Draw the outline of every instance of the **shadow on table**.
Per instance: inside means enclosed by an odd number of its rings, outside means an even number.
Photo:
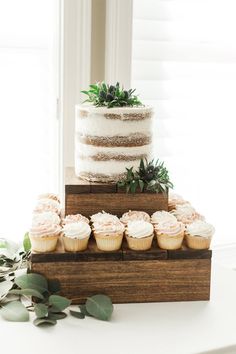
[[[197,354],[235,354],[236,352],[236,345],[232,345],[234,346],[229,346],[221,348],[214,350],[207,351],[196,353]]]

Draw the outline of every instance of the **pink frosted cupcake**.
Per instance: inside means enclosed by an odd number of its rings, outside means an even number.
[[[172,214],[166,211],[156,211],[156,212],[152,214],[151,219],[151,223],[155,226],[157,224],[165,222],[169,222],[170,221],[175,222],[177,221],[176,217]]]
[[[57,213],[50,211],[45,211],[47,212],[38,213],[34,213],[32,219],[32,226],[44,225],[46,224],[53,225],[51,224],[60,225],[61,221],[61,220]]]
[[[135,221],[130,221],[127,225],[125,234],[128,245],[130,249],[139,251],[140,250],[147,250],[151,248],[152,242],[154,235],[153,231],[154,231],[152,224],[143,220],[133,220]]]
[[[82,251],[86,249],[88,245],[88,241],[91,233],[91,229],[87,222],[82,221],[78,221],[74,223],[69,223],[64,226],[63,229],[63,240],[64,246],[66,251],[76,252],[77,251]]]
[[[108,223],[113,221],[115,222],[119,221],[119,218],[117,216],[107,213],[104,211],[97,213],[91,216],[91,219],[92,223],[98,222],[103,223]]]
[[[148,222],[150,222],[150,215],[143,211],[133,211],[129,210],[129,212],[124,213],[120,219],[121,222],[126,225],[131,221],[142,220]]]
[[[172,193],[173,194],[169,194],[168,201],[168,210],[170,211],[174,209],[179,205],[187,204],[189,203],[180,196],[180,195]]]
[[[57,245],[57,242],[61,232],[61,228],[59,225],[53,224],[43,224],[45,225],[32,226],[32,227],[29,232],[29,236],[30,238],[32,251],[44,253],[45,252],[50,252],[55,250]]]
[[[101,220],[96,221],[98,222],[94,222],[93,227],[93,232],[97,245],[98,249],[105,251],[115,251],[120,249],[122,243],[124,232],[124,225],[118,220],[112,220],[105,222],[101,222]]]
[[[43,199],[39,199],[37,204],[34,210],[35,213],[40,213],[48,211],[56,212],[54,213],[60,214],[60,203],[58,203],[58,201],[51,199],[45,199],[41,198]]]
[[[166,221],[168,222],[163,222],[155,225],[155,233],[157,237],[157,241],[160,248],[162,249],[171,250],[175,250],[181,248],[184,237],[184,235],[185,227],[183,223],[176,221]]]
[[[196,249],[208,249],[210,246],[210,242],[211,244],[212,237],[215,231],[214,227],[212,225],[200,220],[197,220],[191,224],[186,226],[185,236],[187,245],[189,248]]]
[[[45,194],[40,194],[38,197],[38,199],[49,199],[57,201],[59,203],[60,203],[60,199],[59,199],[58,195],[57,195],[53,193],[43,193]]]
[[[190,224],[195,221],[198,220],[204,220],[204,217],[197,212],[196,211],[190,204],[185,204],[181,205],[177,205],[175,210],[172,210],[171,212],[177,219],[179,221],[185,224]]]
[[[89,219],[84,216],[80,214],[77,214],[73,215],[68,215],[63,219],[63,223],[64,225],[68,224],[82,221],[88,224],[89,224]]]

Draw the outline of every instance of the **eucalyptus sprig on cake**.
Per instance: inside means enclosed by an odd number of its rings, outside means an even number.
[[[118,107],[123,107],[127,106],[132,107],[137,106],[141,106],[142,104],[137,95],[133,93],[137,90],[133,89],[125,90],[118,81],[115,85],[110,85],[103,82],[101,83],[91,84],[88,91],[80,91],[89,97],[83,102],[88,102],[92,104],[97,107],[105,107],[109,108]]]
[[[146,159],[141,159],[140,164],[138,170],[134,170],[134,167],[126,168],[126,173],[124,178],[118,182],[118,187],[122,188],[126,188],[126,192],[135,193],[139,187],[141,192],[146,191],[144,190],[159,193],[167,193],[169,189],[173,188],[173,183],[170,181],[168,169],[164,166],[164,162],[160,162],[158,158],[155,162],[154,160],[149,161]]]

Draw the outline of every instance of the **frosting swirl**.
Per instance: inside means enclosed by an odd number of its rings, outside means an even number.
[[[41,199],[51,199],[57,201],[59,203],[60,203],[60,199],[59,199],[58,195],[57,195],[53,193],[43,193],[45,194],[40,194],[38,197],[39,201]]]
[[[65,225],[62,230],[65,236],[68,237],[76,239],[83,239],[89,237],[91,233],[91,229],[87,222],[81,221],[80,221],[78,222],[70,223]]]
[[[54,224],[59,225],[61,221],[60,218],[57,213],[50,211],[45,211],[47,212],[38,213],[34,213],[33,215],[32,222],[32,226],[35,226],[45,224]]]
[[[171,211],[171,212],[177,219],[177,220],[182,222],[185,224],[189,224],[196,220],[204,220],[204,217],[198,213],[196,211],[191,205],[187,203],[188,204],[178,205],[177,205],[175,210]]]
[[[88,224],[89,224],[89,219],[88,219],[84,216],[80,214],[76,214],[74,215],[67,215],[63,220],[63,224],[68,224],[77,222],[82,221]]]
[[[42,212],[49,211],[56,212],[58,215],[60,212],[60,205],[56,200],[50,199],[39,199],[39,200],[34,210],[34,212]]]
[[[97,222],[106,223],[112,221],[119,221],[119,218],[117,216],[107,213],[104,211],[97,213],[91,216],[91,220],[93,223]]]
[[[108,221],[104,223],[99,222],[95,222],[93,225],[94,232],[98,234],[108,235],[109,236],[110,234],[123,233],[125,228],[123,224],[118,220],[119,221]]]
[[[128,223],[126,231],[128,236],[136,238],[142,238],[150,236],[153,234],[153,225],[150,223],[143,220],[135,220],[128,222]]]
[[[177,221],[176,217],[172,214],[166,211],[156,211],[156,212],[152,214],[151,218],[151,222],[152,224],[156,224],[164,222],[171,221],[175,222]]]
[[[172,237],[179,235],[180,233],[184,233],[185,227],[183,223],[182,222],[174,221],[176,222],[171,221],[167,221],[155,225],[155,230],[158,236],[159,235],[164,234],[169,236]]]
[[[182,198],[183,197],[177,194],[172,193],[171,195],[170,193],[168,200],[168,204],[169,210],[175,209],[177,205],[190,204],[187,201]]]
[[[32,227],[29,231],[29,236],[38,237],[55,236],[59,236],[60,232],[61,232],[61,228],[59,225],[53,224],[40,224],[42,225],[32,226]]]
[[[150,222],[150,217],[146,212],[142,211],[133,211],[129,210],[129,212],[124,213],[120,219],[121,222],[125,224],[128,224],[128,222],[136,220],[143,220],[149,222]]]
[[[215,228],[210,224],[204,221],[198,220],[191,224],[186,226],[186,233],[192,236],[200,236],[206,238],[211,238],[213,235],[215,231]]]

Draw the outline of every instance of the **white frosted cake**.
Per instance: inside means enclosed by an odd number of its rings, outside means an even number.
[[[131,107],[118,107],[112,108],[89,106],[91,105],[80,105],[76,106],[75,142],[75,171],[77,176],[88,181],[105,182],[115,182],[122,177],[126,171],[126,167],[131,167],[138,168],[141,158],[150,158],[152,137],[152,120],[153,112],[152,108],[147,106]]]

